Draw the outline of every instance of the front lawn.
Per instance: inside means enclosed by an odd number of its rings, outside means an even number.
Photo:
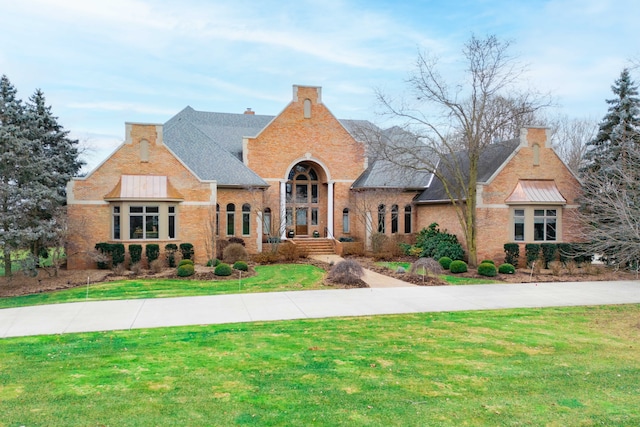
[[[235,279],[212,281],[182,280],[174,279],[140,279],[106,282],[59,291],[34,294],[9,298],[0,298],[0,308],[83,301],[90,300],[108,300],[153,298],[259,292],[320,289],[325,288],[322,281],[325,271],[317,267],[305,264],[278,264],[255,267],[257,275],[239,280]]]
[[[586,425],[640,426],[640,353],[637,348],[640,305],[587,307],[421,314],[222,325],[0,339],[0,426],[145,426],[158,425],[213,426],[242,425],[423,426],[532,425],[569,426]]]

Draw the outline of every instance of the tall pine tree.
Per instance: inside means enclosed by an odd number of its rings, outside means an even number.
[[[582,172],[591,174],[605,172],[611,166],[616,163],[624,152],[628,144],[640,145],[640,99],[638,95],[638,88],[631,78],[628,68],[621,72],[620,78],[615,81],[612,90],[616,97],[606,101],[609,105],[608,112],[600,123],[598,132],[595,139],[587,144],[587,151],[585,155],[586,165]]]
[[[57,122],[57,118],[52,115],[50,107],[46,106],[44,95],[38,89],[30,100],[30,104],[25,105],[17,97],[17,91],[4,74],[0,79],[0,241],[3,253],[5,274],[11,275],[12,252],[21,249],[31,249],[37,254],[42,246],[61,230],[56,223],[54,212],[65,203],[65,185],[78,171],[82,164],[78,160],[77,142],[68,138],[68,134]]]

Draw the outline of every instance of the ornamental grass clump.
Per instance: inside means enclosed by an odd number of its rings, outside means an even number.
[[[334,265],[331,269],[327,277],[330,281],[347,285],[360,285],[362,281],[362,277],[364,276],[364,270],[358,262],[353,260],[343,260]]]
[[[412,274],[426,276],[424,275],[435,276],[443,273],[443,267],[439,262],[432,258],[420,258],[412,264],[409,272]]]

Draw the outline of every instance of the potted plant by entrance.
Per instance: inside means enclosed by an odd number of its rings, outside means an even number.
[[[320,235],[318,231],[316,230],[314,230],[313,233],[313,237],[316,238],[320,237]]]
[[[295,235],[295,233],[293,229],[289,229],[287,232],[287,237],[289,238],[293,238]]]

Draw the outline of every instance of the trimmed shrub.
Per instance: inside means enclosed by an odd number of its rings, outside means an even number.
[[[495,267],[495,263],[494,261],[489,259],[484,259],[486,260],[482,260],[480,264],[485,263],[493,264]]]
[[[478,267],[478,274],[483,275],[481,276],[493,277],[497,275],[497,270],[494,264],[486,262],[482,262]]]
[[[225,263],[220,263],[219,265],[215,267],[214,274],[217,276],[230,276],[232,273],[232,267]]]
[[[225,263],[232,264],[236,262],[236,261],[245,260],[249,257],[245,248],[242,244],[238,243],[230,243],[224,250],[223,255],[223,259]]]
[[[236,261],[233,265],[233,269],[243,271],[248,271],[248,264],[244,261]]]
[[[175,255],[178,250],[178,246],[176,244],[170,243],[165,246],[165,253],[168,265],[171,269],[176,267],[176,259]]]
[[[520,254],[519,249],[519,244],[515,243],[504,243],[505,261],[506,264],[510,264],[517,267],[518,263]]]
[[[525,245],[525,253],[527,262],[527,266],[530,267],[533,263],[539,259],[540,255],[540,245],[538,244],[531,244],[531,243]]]
[[[544,243],[539,246],[541,246],[542,254],[545,264],[545,268],[549,268],[549,263],[555,260],[557,253],[557,245],[552,243]]]
[[[145,253],[150,266],[153,261],[154,261],[159,258],[160,250],[160,248],[158,244],[147,244],[145,248]]]
[[[508,263],[503,263],[505,264],[501,264],[498,269],[498,272],[502,274],[514,274],[515,272],[515,268],[512,264]]]
[[[575,256],[575,251],[573,250],[573,246],[569,243],[558,243],[557,246],[559,260],[564,266]]]
[[[104,242],[95,244],[95,249],[98,253],[97,268],[102,270],[110,268],[111,257],[108,248],[109,243]]]
[[[251,260],[256,263],[261,264],[270,264],[278,262],[280,258],[279,253],[271,251],[265,251],[267,252],[262,252],[251,256]]]
[[[441,257],[438,261],[444,270],[449,270],[451,262],[454,261],[449,257]]]
[[[464,261],[460,260],[454,260],[450,265],[450,271],[455,274],[467,272],[468,271],[468,267],[467,265]]]
[[[209,267],[215,267],[220,264],[220,260],[216,259],[212,259],[208,260],[206,266]]]
[[[181,243],[179,246],[180,251],[182,254],[182,258],[185,259],[193,259],[194,257],[194,249],[192,244],[190,243]]]
[[[187,264],[189,263],[181,265],[177,268],[177,275],[180,277],[186,277],[191,276],[195,273],[195,269],[193,264]]]
[[[353,260],[343,260],[334,265],[329,272],[327,277],[330,281],[347,285],[359,285],[364,274],[364,270],[358,262]]]
[[[131,244],[129,246],[130,260],[132,265],[140,262],[142,257],[142,245],[138,244]]]
[[[124,244],[120,243],[116,243],[114,244],[110,244],[111,248],[110,248],[113,266],[118,266],[116,265],[124,264],[125,260],[125,248]]]
[[[184,259],[179,262],[178,267],[185,265],[194,265],[194,262],[192,260],[188,259]]]

